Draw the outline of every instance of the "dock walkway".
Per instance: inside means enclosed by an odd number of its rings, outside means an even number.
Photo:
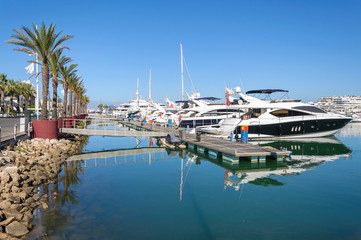
[[[179,138],[186,143],[188,148],[194,151],[202,153],[207,153],[211,157],[216,158],[220,157],[224,160],[229,162],[233,164],[239,162],[240,158],[246,158],[253,162],[262,162],[266,161],[266,158],[269,157],[280,161],[289,156],[291,152],[268,147],[263,147],[255,145],[228,141],[222,138],[218,138],[202,135],[200,141],[198,141],[195,134],[186,133],[184,138]],[[179,137],[179,132],[176,128],[172,127],[168,127],[160,126],[155,124],[138,122],[134,121],[124,121],[123,120],[124,124],[132,125],[146,129],[152,131],[173,132]]]

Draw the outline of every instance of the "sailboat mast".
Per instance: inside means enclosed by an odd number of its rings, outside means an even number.
[[[149,83],[149,105],[151,105],[151,68],[150,68]]]
[[[180,44],[181,56],[181,72],[182,88],[182,101],[184,101],[184,81],[183,77],[184,79],[183,74],[183,57],[182,44]]]
[[[139,77],[137,77],[137,85],[136,100],[137,106],[139,106]]]

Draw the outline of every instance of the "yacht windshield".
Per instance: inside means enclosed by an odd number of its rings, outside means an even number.
[[[279,109],[281,110],[277,110],[270,113],[271,114],[275,116],[280,118],[283,117],[290,117],[306,115],[310,115],[310,114],[298,111],[291,110],[285,109]]]
[[[326,113],[326,112],[319,108],[312,106],[297,106],[295,107],[292,108],[295,109],[311,112],[316,113]]]

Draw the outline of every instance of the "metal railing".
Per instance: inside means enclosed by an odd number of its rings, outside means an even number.
[[[65,118],[61,118],[63,119],[58,119],[58,127],[61,128],[81,128],[86,129],[89,124],[90,126],[91,120],[89,119],[83,119]]]
[[[30,138],[32,130],[32,126],[31,122],[26,123],[25,121],[25,123],[21,123],[17,124],[18,123],[12,124],[1,124],[0,129],[0,143],[4,141],[11,140],[13,140],[12,139],[16,141],[19,136],[26,135]]]

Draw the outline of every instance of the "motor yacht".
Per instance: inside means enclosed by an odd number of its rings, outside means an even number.
[[[245,104],[247,111],[247,113],[242,116],[242,120],[238,125],[235,131],[236,134],[240,134],[242,125],[248,125],[248,138],[281,138],[320,137],[329,136],[334,134],[353,119],[339,114],[325,112],[325,111],[309,104],[303,103],[298,100],[281,99],[279,100],[252,102]],[[249,91],[245,94],[269,94],[276,92],[289,92],[285,90],[273,89],[267,89],[265,90],[259,90]]]
[[[241,131],[241,126],[248,125],[248,139],[265,139],[276,138],[281,139],[285,138],[316,137],[320,137],[329,136],[334,134],[353,119],[340,114],[330,113],[309,104],[303,103],[299,100],[286,99],[284,98],[273,100],[270,95],[273,93],[283,93],[287,94],[288,90],[274,89],[251,90],[245,94],[238,92],[239,99],[233,107],[238,108],[246,114],[241,115],[241,119],[234,130],[236,137],[240,137]],[[251,96],[251,94],[267,95],[262,99]],[[208,130],[208,134],[213,131]],[[218,127],[221,128],[221,123]]]

